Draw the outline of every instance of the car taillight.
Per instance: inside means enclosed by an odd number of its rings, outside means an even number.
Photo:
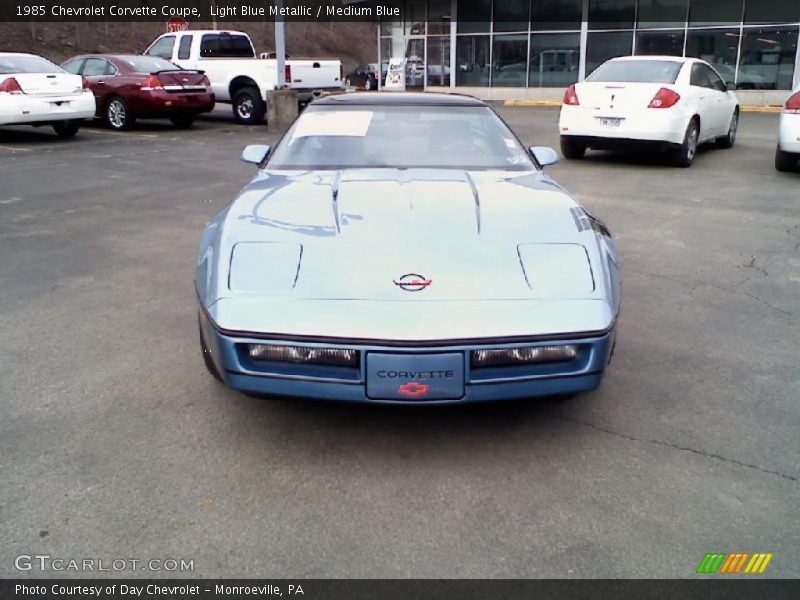
[[[285,80],[286,84],[290,84],[292,80],[291,67],[290,65],[286,64],[285,67],[285,74],[284,72]]]
[[[665,88],[661,88],[656,94],[651,101],[648,108],[660,109],[669,108],[677,104],[681,96],[672,90]]]
[[[580,104],[577,94],[575,85],[571,85],[566,91],[564,96],[563,103],[567,105],[571,105],[576,106]]]
[[[150,91],[163,89],[163,85],[158,77],[154,75],[150,75],[143,82],[141,87],[142,91]]]
[[[785,112],[796,114],[800,114],[800,92],[797,92],[788,99],[785,106]]]
[[[211,83],[209,78],[205,75],[203,75],[200,80],[200,84],[205,86],[209,89],[211,87]]]
[[[19,94],[24,93],[17,80],[13,77],[5,80],[0,84],[0,93]]]

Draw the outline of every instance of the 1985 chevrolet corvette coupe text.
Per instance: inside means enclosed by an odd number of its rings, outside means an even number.
[[[206,225],[196,267],[201,345],[208,370],[231,387],[246,393],[382,403],[457,403],[575,393],[599,386],[613,349],[619,298],[615,248],[607,228],[543,173],[542,167],[557,160],[554,150],[535,146],[527,153],[501,119],[484,103],[468,97],[432,94],[363,93],[334,95],[315,101],[291,127],[272,154],[267,146],[249,146],[241,157],[261,169],[236,200]]]

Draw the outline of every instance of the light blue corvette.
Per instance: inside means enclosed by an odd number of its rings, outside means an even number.
[[[541,170],[558,159],[552,149],[536,147],[526,152],[512,132],[487,105],[470,97],[433,94],[365,93],[334,95],[315,101],[292,126],[272,154],[266,146],[249,146],[241,157],[261,168],[235,201],[213,219],[204,230],[197,263],[196,277],[202,353],[209,371],[232,388],[248,393],[376,403],[444,404],[566,394],[594,389],[600,384],[614,346],[619,297],[615,249],[608,230]]]

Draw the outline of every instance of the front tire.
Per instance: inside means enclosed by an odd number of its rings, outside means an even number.
[[[233,98],[233,113],[237,122],[241,124],[252,125],[262,122],[266,111],[265,104],[258,89],[253,87],[245,87],[236,92]]]
[[[368,76],[365,80],[365,90],[367,91],[371,91],[375,89],[377,87],[371,76]]]
[[[192,114],[183,114],[171,117],[170,120],[174,126],[179,129],[187,129],[192,126],[196,119],[196,115]]]
[[[796,154],[785,152],[779,148],[776,148],[775,161],[775,167],[778,172],[789,172],[795,170],[798,165],[798,161],[800,160],[800,156]]]
[[[106,105],[105,118],[106,122],[113,130],[122,131],[130,129],[133,125],[135,120],[123,98],[116,96],[110,99]]]
[[[65,139],[74,137],[80,129],[80,121],[64,121],[53,124],[53,129],[58,136]]]
[[[576,160],[584,157],[587,149],[586,146],[579,144],[572,140],[567,136],[561,136],[560,141],[560,145],[562,154],[566,159]]]
[[[686,168],[690,167],[693,163],[697,150],[699,138],[699,124],[697,119],[693,118],[687,127],[683,143],[674,154],[673,163],[676,167]]]
[[[734,112],[730,123],[728,133],[723,137],[716,139],[716,147],[725,149],[733,147],[735,143],[738,129],[739,119],[739,109],[737,108]]]

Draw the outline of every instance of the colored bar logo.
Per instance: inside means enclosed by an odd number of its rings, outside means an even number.
[[[773,553],[707,553],[697,568],[696,573],[701,574],[763,574],[767,566],[773,557]]]

